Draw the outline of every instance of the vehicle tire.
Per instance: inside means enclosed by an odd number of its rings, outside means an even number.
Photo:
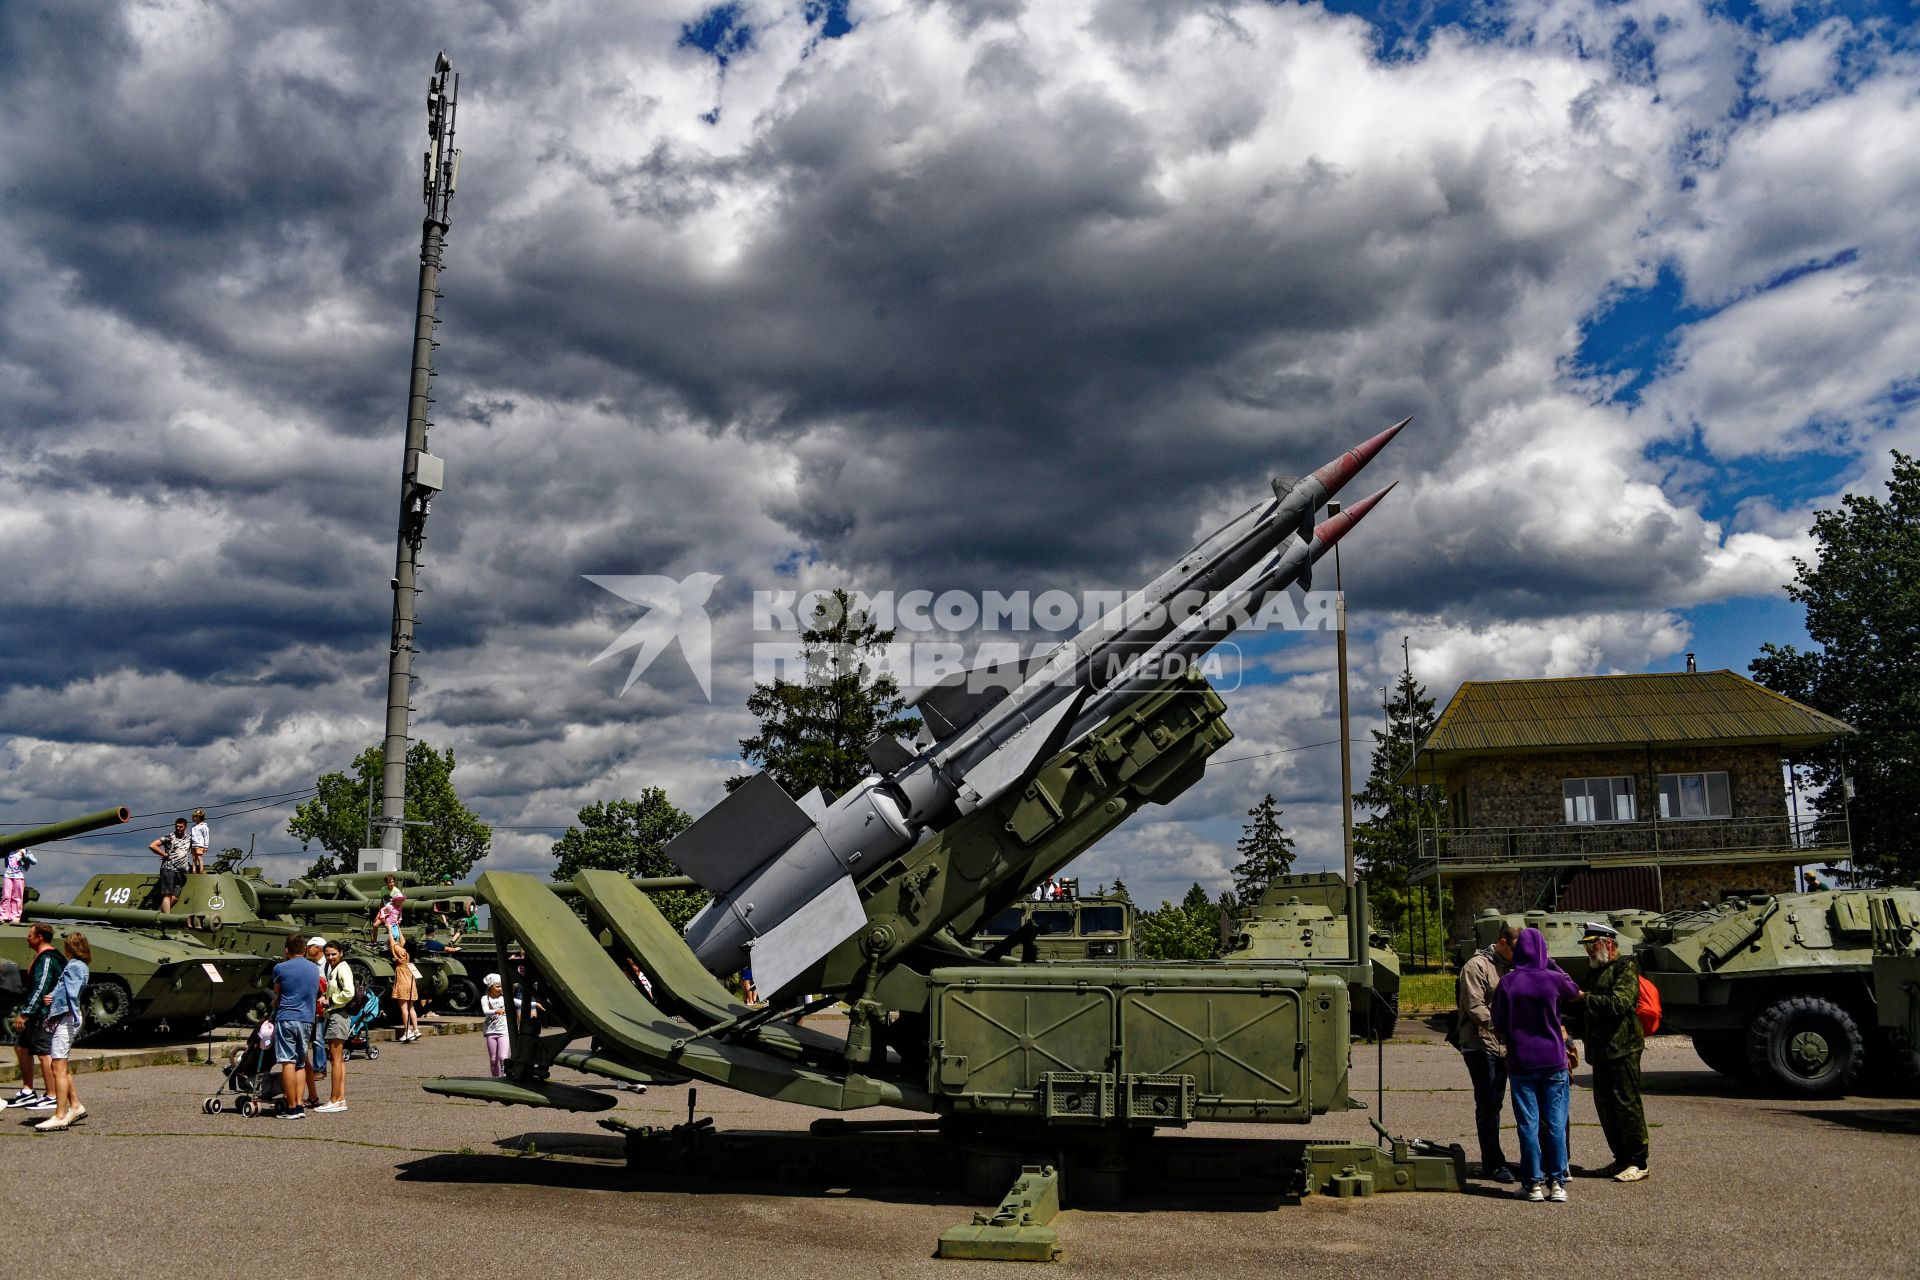
[[[1399,1014],[1397,994],[1385,994],[1374,988],[1369,995],[1369,1031],[1371,1039],[1384,1042],[1391,1039],[1397,1026]]]
[[[1920,1055],[1901,1033],[1881,1027],[1875,1036],[1869,1053],[1868,1072],[1880,1086],[1906,1094],[1912,1094],[1920,1089]]]
[[[81,1040],[89,1040],[123,1025],[128,1021],[133,1007],[133,1000],[129,986],[123,979],[113,975],[103,975],[93,979],[82,992],[82,998],[86,1023],[81,1036]]]
[[[1737,1031],[1704,1031],[1693,1033],[1691,1037],[1695,1051],[1707,1067],[1720,1074],[1736,1080],[1751,1080],[1752,1071],[1747,1055],[1747,1033]]]
[[[1746,1056],[1757,1079],[1794,1096],[1835,1096],[1848,1090],[1859,1077],[1865,1058],[1865,1038],[1852,1015],[1825,998],[1802,996],[1783,999],[1765,1008],[1753,1022],[1747,1034]]]
[[[441,1000],[444,1010],[451,1014],[466,1016],[477,1012],[481,993],[477,982],[471,978],[462,976],[451,978],[447,989]]]

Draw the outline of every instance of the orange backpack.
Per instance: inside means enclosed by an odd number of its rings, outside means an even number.
[[[1662,1008],[1658,990],[1645,976],[1638,976],[1638,996],[1635,1012],[1645,1035],[1652,1036],[1657,1032],[1661,1022]]]

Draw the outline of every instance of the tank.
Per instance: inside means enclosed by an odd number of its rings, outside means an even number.
[[[1874,916],[1911,922],[1920,919],[1920,888],[1822,890],[1727,903],[1701,912],[1676,913],[1648,928],[1637,953],[1643,973],[1660,991],[1664,1028],[1690,1035],[1701,1058],[1716,1071],[1798,1096],[1832,1096],[1849,1090],[1866,1072],[1910,1084],[1914,1078],[1914,1054],[1881,1023],[1876,993]]]
[[[425,937],[426,927],[435,926],[444,937],[438,940],[447,948],[456,923],[472,910],[471,886],[425,885],[413,872],[395,873],[396,882],[407,895],[402,904],[402,932],[426,990],[428,968],[445,973],[435,993],[435,1005],[446,1012],[461,1015],[477,1014],[481,992],[479,979],[495,968],[489,937],[470,950],[455,942],[449,950],[429,950]],[[371,922],[385,888],[385,873],[355,873],[290,881],[286,888],[302,895],[311,910],[308,918],[322,936],[357,939],[373,949]],[[333,909],[322,909],[321,902],[333,902]]]
[[[1456,970],[1474,953],[1495,943],[1503,926],[1538,928],[1547,940],[1549,958],[1577,981],[1584,981],[1588,968],[1588,960],[1581,939],[1589,922],[1604,922],[1617,931],[1620,955],[1631,955],[1649,927],[1664,919],[1657,913],[1637,908],[1592,909],[1554,912],[1539,910],[1504,913],[1490,907],[1474,919],[1472,936],[1455,943],[1453,959]]]
[[[83,992],[85,1016],[81,1040],[142,1027],[187,1027],[197,1031],[231,1017],[243,1004],[263,997],[270,984],[271,964],[257,956],[239,955],[207,947],[183,933],[104,921],[56,927],[55,946],[60,946],[66,932],[83,931],[91,948],[90,980]],[[25,971],[33,959],[25,924],[0,925],[0,960],[11,960]]]
[[[1357,968],[1351,958],[1347,917],[1349,890],[1342,876],[1328,872],[1280,876],[1271,882],[1251,911],[1231,926],[1225,959],[1297,962],[1312,969],[1338,969],[1349,974],[1352,1034],[1363,1038],[1388,1040],[1397,1025],[1400,964],[1387,936],[1371,931],[1370,918],[1364,921],[1369,942],[1367,965]],[[1352,891],[1362,917],[1367,917],[1364,885]]]
[[[0,835],[0,855],[65,838],[87,833],[127,822],[131,814],[124,805],[75,818]]]
[[[1126,891],[1108,892],[1104,886],[1091,895],[1080,895],[1077,881],[1064,881],[1069,896],[1060,899],[1022,901],[1011,904],[988,920],[972,940],[993,955],[1010,953],[1023,942],[1022,930],[1032,925],[1031,954],[1021,951],[1025,961],[1125,960],[1134,959],[1137,912]]]
[[[174,913],[165,916],[153,908],[157,901],[157,876],[137,874],[103,874],[91,878],[70,904],[29,903],[28,919],[118,924],[153,931],[166,938],[188,938],[212,950],[256,957],[270,966],[284,956],[285,938],[295,932],[317,934],[345,944],[345,956],[357,984],[382,996],[384,1008],[398,1014],[388,997],[396,969],[386,950],[371,945],[373,902],[348,910],[338,898],[311,898],[295,888],[275,885],[252,872],[188,874]],[[452,967],[429,956],[415,955],[421,998],[429,1001],[445,995]],[[266,1015],[267,993],[263,988],[257,997],[236,1007],[241,1022]],[[330,919],[337,924],[330,934],[319,923]]]

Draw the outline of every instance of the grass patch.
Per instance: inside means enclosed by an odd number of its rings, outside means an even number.
[[[1399,1002],[1402,1007],[1434,1005],[1451,1006],[1455,1000],[1455,976],[1450,974],[1440,973],[1436,974],[1408,974],[1401,977],[1399,993]]]

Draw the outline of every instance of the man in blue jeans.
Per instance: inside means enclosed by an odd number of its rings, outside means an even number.
[[[1513,946],[1513,967],[1501,981],[1493,1000],[1493,1024],[1507,1047],[1508,1072],[1522,1157],[1522,1194],[1530,1201],[1566,1202],[1569,1171],[1567,1142],[1569,1061],[1563,1009],[1581,996],[1579,985],[1548,960],[1546,940],[1539,929],[1522,928]]]
[[[305,957],[306,941],[303,934],[290,934],[285,941],[285,958],[273,969],[275,1059],[281,1073],[283,1093],[282,1119],[304,1119],[309,1065],[311,1060],[313,1023],[317,1020],[320,989],[320,971]]]

